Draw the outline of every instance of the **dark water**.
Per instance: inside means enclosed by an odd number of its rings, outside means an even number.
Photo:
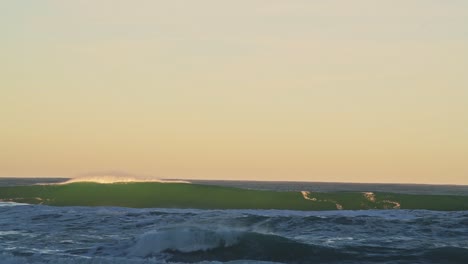
[[[183,209],[139,209],[112,207],[55,207],[39,205],[26,205],[0,202],[0,263],[468,263],[468,211],[443,212],[422,210],[386,210],[305,212],[281,210],[205,210]],[[417,193],[430,191],[444,194],[467,194],[464,186],[427,186],[399,185],[390,191]],[[281,190],[296,190],[297,183],[225,182],[221,185]],[[335,184],[337,188],[358,191],[377,191],[373,188],[391,188],[387,185],[347,184]],[[337,191],[331,184],[306,183],[298,188],[313,191]],[[41,180],[8,180],[8,185],[34,184]]]
[[[218,263],[222,262],[246,263],[270,262],[283,263],[465,263],[468,258],[468,211],[450,212],[387,210],[307,212],[276,210],[202,210],[180,209],[138,209],[107,207],[56,207],[0,203],[0,263]]]

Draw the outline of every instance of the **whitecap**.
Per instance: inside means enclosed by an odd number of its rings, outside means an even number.
[[[56,184],[65,184],[83,182],[90,182],[104,184],[121,183],[144,182],[170,183],[191,183],[183,180],[168,180],[151,177],[136,176],[132,175],[122,174],[123,175],[117,174],[100,174],[98,175],[90,175],[78,176],[70,179],[64,182],[58,183]]]

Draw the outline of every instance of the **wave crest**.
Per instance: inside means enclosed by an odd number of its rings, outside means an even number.
[[[180,180],[167,180],[151,177],[146,177],[138,176],[127,174],[95,174],[93,175],[88,175],[78,176],[61,183],[59,184],[65,184],[81,182],[89,182],[105,184],[120,183],[143,182],[148,182],[171,183],[189,183],[191,182]]]
[[[267,234],[255,232],[247,230],[233,229],[222,229],[214,230],[197,227],[178,226],[156,231],[150,231],[140,236],[127,252],[127,256],[136,257],[149,258],[159,256],[163,253],[167,253],[168,260],[172,262],[178,262],[219,261],[224,262],[242,259],[261,261],[286,262],[294,258],[299,263],[307,263],[321,260],[334,261],[351,256],[346,253],[341,252],[337,249],[296,241],[277,234]]]
[[[242,232],[231,230],[208,230],[195,227],[174,227],[167,229],[147,232],[138,238],[135,245],[130,249],[129,254],[133,256],[144,257],[152,256],[165,251],[175,251],[185,253],[199,251],[204,251],[212,249],[232,246],[239,242]]]

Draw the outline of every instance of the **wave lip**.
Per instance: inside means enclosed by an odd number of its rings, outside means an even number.
[[[186,253],[190,252],[203,251],[218,248],[228,247],[232,246],[238,242],[242,232],[231,230],[208,230],[195,227],[174,227],[161,230],[148,232],[140,236],[137,240],[135,245],[131,248],[128,255],[140,257],[149,257],[165,251],[172,251]]]
[[[249,260],[255,262],[261,262],[288,263],[294,260],[294,263],[309,263],[319,261],[335,261],[351,257],[349,254],[342,252],[338,249],[306,243],[294,240],[278,234],[262,233],[247,230],[231,229],[223,229],[214,231],[202,228],[194,227],[184,227],[180,228],[172,228],[167,231],[160,231],[153,233],[147,233],[140,237],[132,248],[129,255],[133,257],[140,257],[147,258],[157,256],[162,253],[166,253],[169,261],[179,263],[189,263],[209,261],[221,262],[225,262]]]
[[[225,262],[246,260],[259,261],[270,261],[282,263],[289,262],[293,259],[298,263],[308,263],[316,261],[335,261],[352,256],[334,248],[310,244],[290,239],[281,235],[260,233],[247,230],[233,229],[222,229],[212,230],[195,226],[173,226],[173,227],[145,233],[136,239],[133,245],[125,252],[128,257],[144,258],[148,259],[166,254],[170,262],[176,262],[189,263],[205,261],[217,261]]]
[[[189,183],[191,182],[180,180],[167,180],[151,177],[146,177],[136,176],[124,174],[121,175],[117,174],[104,174],[100,175],[90,175],[78,176],[64,182],[58,183],[59,185],[64,184],[76,183],[83,182],[90,182],[104,184],[122,183],[145,182],[169,183]]]

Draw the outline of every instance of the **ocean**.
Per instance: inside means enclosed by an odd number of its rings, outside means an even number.
[[[318,211],[296,210],[240,209],[134,208],[110,206],[55,206],[4,201],[0,203],[0,263],[468,263],[468,210],[454,210],[448,211],[397,209],[375,210],[332,210]],[[468,186],[406,185],[323,183],[193,181],[197,184],[247,188],[257,190],[327,192],[345,191],[380,192],[390,192],[418,195],[425,197],[430,194],[468,196]],[[43,183],[43,179],[0,179],[0,187],[10,187]],[[47,183],[61,182],[66,179],[47,179]]]

